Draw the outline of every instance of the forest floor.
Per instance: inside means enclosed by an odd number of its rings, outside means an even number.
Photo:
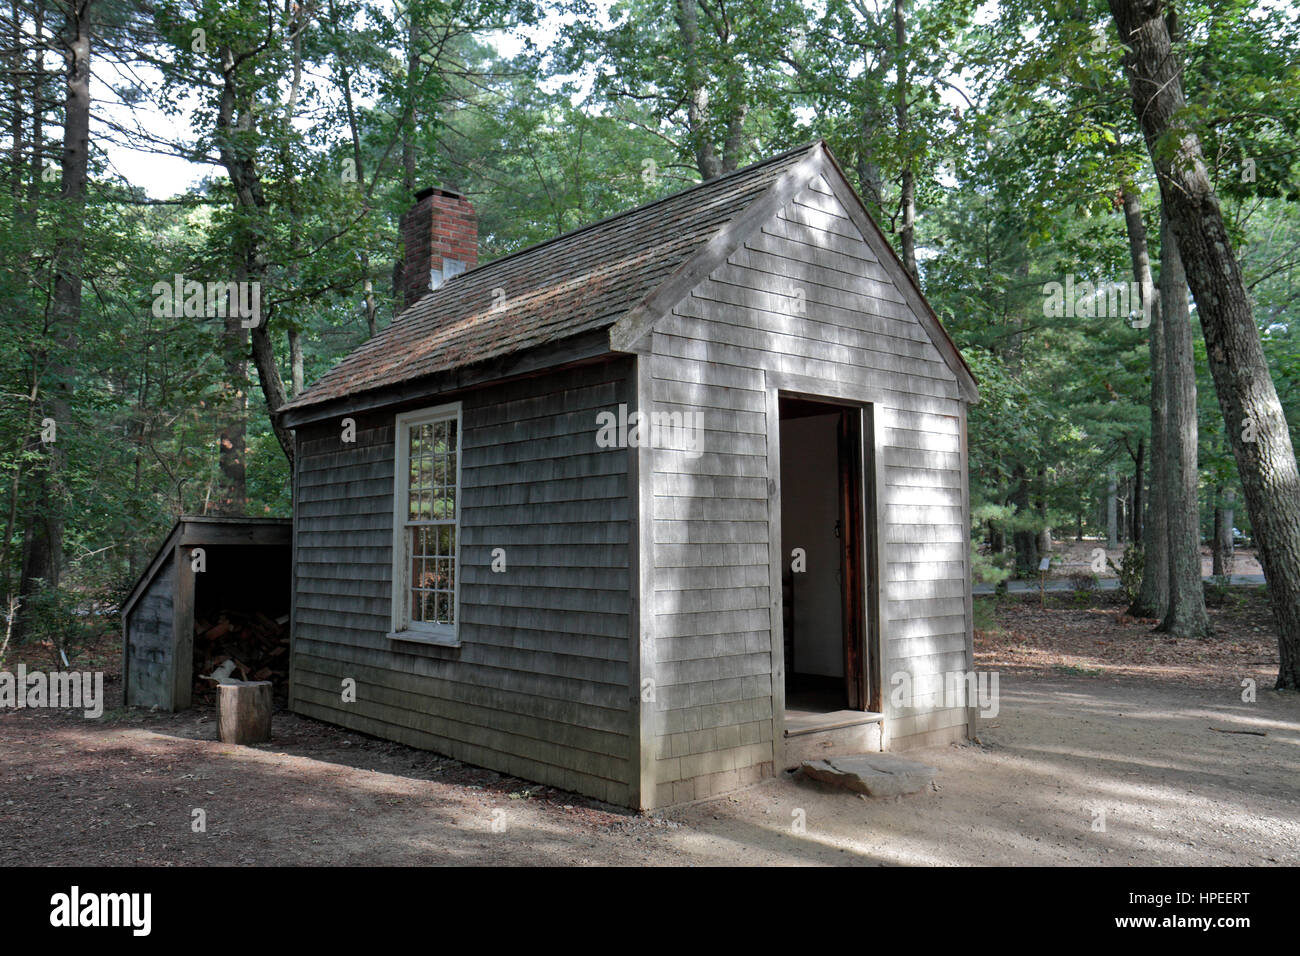
[[[1110,549],[1105,548],[1105,539],[1084,538],[1080,540],[1068,539],[1054,540],[1051,555],[1053,562],[1049,580],[1069,577],[1074,574],[1090,574],[1094,550],[1099,547],[1105,551],[1108,562],[1106,570],[1097,575],[1101,579],[1117,578],[1117,573],[1109,566],[1119,567],[1122,561],[1125,545]],[[1256,576],[1262,574],[1262,568],[1255,549],[1251,547],[1238,547],[1233,550],[1231,573],[1235,576]],[[1213,555],[1208,545],[1201,545],[1200,552],[1203,577],[1209,577],[1213,572]]]
[[[173,715],[120,709],[113,647],[98,648],[82,666],[105,666],[110,709],[96,721],[62,710],[0,710],[0,846],[5,864],[186,866],[191,865],[399,864],[714,865],[738,864],[993,865],[1300,865],[1300,695],[1272,691],[1278,652],[1266,606],[1257,589],[1233,589],[1213,614],[1217,635],[1206,641],[1170,642],[1122,614],[1117,594],[1062,596],[980,600],[977,667],[1000,673],[999,712],[982,720],[977,742],[908,754],[939,768],[934,789],[909,797],[873,801],[786,774],[729,795],[645,816],[281,712],[274,717],[274,742],[253,748],[220,744],[210,705]],[[1256,700],[1242,701],[1244,678],[1257,682]],[[194,832],[195,809],[205,811],[206,832]],[[31,667],[50,667],[38,654],[24,661]]]

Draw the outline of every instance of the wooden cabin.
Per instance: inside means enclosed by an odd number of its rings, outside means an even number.
[[[742,786],[815,754],[934,746],[972,735],[975,710],[938,687],[973,667],[965,410],[978,394],[969,369],[823,143],[814,143],[478,267],[473,207],[450,190],[425,190],[403,219],[402,312],[282,410],[296,437],[291,705],[297,713],[638,809],[681,803]]]

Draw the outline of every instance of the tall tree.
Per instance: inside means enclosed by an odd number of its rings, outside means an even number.
[[[1214,517],[1212,539],[1212,574],[1216,576],[1230,576],[1233,564],[1234,540],[1233,532],[1235,497],[1235,488],[1218,485],[1214,490]]]
[[[1126,54],[1123,61],[1130,80],[1130,93],[1160,184],[1162,199],[1196,305],[1206,342],[1209,364],[1255,530],[1270,600],[1279,629],[1279,688],[1300,689],[1300,474],[1285,417],[1272,380],[1243,278],[1206,165],[1198,134],[1189,121],[1181,78],[1181,58],[1173,48],[1169,20],[1177,16],[1164,0],[1108,0]]]
[[[1148,335],[1151,384],[1150,393],[1151,416],[1150,435],[1150,480],[1153,493],[1147,498],[1147,510],[1142,539],[1144,556],[1143,575],[1139,593],[1130,610],[1131,614],[1163,621],[1168,610],[1169,596],[1169,544],[1167,528],[1167,460],[1166,437],[1167,404],[1163,320],[1160,303],[1153,286],[1148,243],[1139,194],[1127,189],[1122,195],[1133,273],[1141,288],[1144,314],[1149,320]]]
[[[1168,607],[1160,629],[1180,638],[1206,637],[1211,630],[1204,600],[1199,546],[1198,437],[1195,371],[1187,285],[1178,250],[1169,226],[1169,219],[1162,209],[1160,293],[1163,340],[1165,352],[1164,370],[1166,410],[1164,495],[1166,500],[1165,516],[1168,545]]]
[[[62,483],[66,462],[64,448],[71,425],[71,398],[75,376],[73,354],[76,349],[82,297],[86,191],[90,134],[91,0],[67,0],[61,41],[65,52],[66,80],[61,178],[52,261],[53,287],[47,324],[49,351],[33,364],[36,370],[48,363],[49,416],[55,423],[54,441],[46,445],[47,454],[34,471],[35,504],[26,529],[20,591],[25,598],[36,589],[38,580],[57,587],[62,570],[66,490]],[[60,427],[66,432],[62,443],[57,436]]]
[[[718,0],[627,0],[611,9],[608,22],[589,2],[574,3],[572,9],[581,14],[566,30],[567,43],[556,54],[561,70],[576,73],[595,72],[595,94],[606,107],[670,142],[680,162],[694,167],[702,179],[711,179],[736,169],[784,139],[780,114],[789,100],[789,76],[781,69],[782,56],[805,29],[807,14],[798,0],[771,0],[763,4],[739,4]]]
[[[895,117],[901,163],[899,207],[901,222],[898,231],[902,263],[913,279],[919,283],[920,277],[917,265],[915,228],[916,214],[916,173],[911,140],[911,123],[909,69],[911,56],[908,49],[907,24],[908,0],[893,0],[893,17],[895,44],[894,64],[896,89],[895,98]]]

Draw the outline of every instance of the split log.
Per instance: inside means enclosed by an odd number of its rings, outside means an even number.
[[[220,740],[224,743],[244,745],[268,741],[271,735],[272,684],[268,681],[225,683],[219,685],[218,712]]]
[[[208,616],[195,619],[195,639],[193,659],[195,699],[210,700],[216,695],[212,682],[203,679],[203,675],[212,673],[214,668],[229,660],[234,662],[234,676],[245,681],[270,680],[279,689],[287,686],[289,639],[287,614],[275,619],[256,609],[223,608],[210,611]]]

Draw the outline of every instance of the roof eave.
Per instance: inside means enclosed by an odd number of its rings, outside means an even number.
[[[279,410],[277,420],[283,427],[293,429],[342,415],[371,411],[385,407],[531,376],[536,374],[613,358],[618,354],[609,347],[607,330],[616,318],[612,316],[595,326],[571,335],[514,352],[403,381],[345,394],[321,401],[284,407]]]

